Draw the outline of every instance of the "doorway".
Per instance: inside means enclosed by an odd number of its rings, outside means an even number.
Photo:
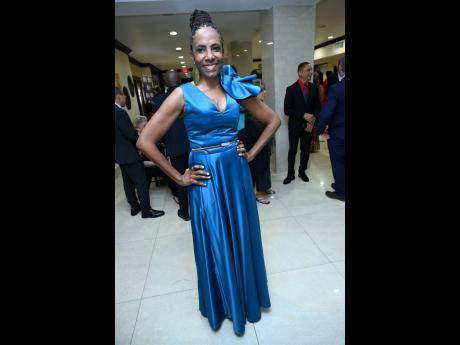
[[[138,103],[139,109],[141,115],[145,115],[145,101],[142,88],[142,83],[141,78],[134,76],[133,75],[133,80],[135,85],[135,89],[136,97]]]

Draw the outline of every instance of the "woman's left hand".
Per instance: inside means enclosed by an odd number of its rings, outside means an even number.
[[[240,156],[244,156],[247,160],[248,162],[252,161],[253,157],[252,156],[249,152],[246,151],[244,144],[241,140],[238,140],[238,142],[237,151],[238,151]]]

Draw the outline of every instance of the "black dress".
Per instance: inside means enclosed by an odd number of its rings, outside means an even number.
[[[271,143],[271,139],[262,149],[259,153],[249,164],[253,182],[259,192],[264,192],[271,188],[270,169]],[[245,112],[245,126],[239,133],[239,139],[243,141],[246,149],[248,151],[252,148],[265,128],[265,125],[249,113]]]

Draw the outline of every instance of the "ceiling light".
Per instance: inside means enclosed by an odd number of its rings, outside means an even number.
[[[332,34],[331,36],[328,36],[328,39],[333,39],[333,38]]]
[[[179,59],[183,59],[185,57],[181,56],[178,56]]]
[[[236,57],[239,57],[241,55],[237,54],[236,53]]]
[[[176,49],[175,47],[176,51],[180,51],[183,49],[180,47],[176,47]]]
[[[186,63],[182,61],[179,63],[184,64]]]
[[[185,68],[188,66],[183,65],[180,67]]]
[[[262,43],[262,40],[259,40],[258,43]]]
[[[249,50],[245,49],[243,50],[246,52]]]
[[[174,71],[174,69],[170,69],[170,71]]]
[[[175,31],[171,31],[169,34],[173,36],[177,35],[178,33]]]
[[[273,42],[267,42],[267,45],[273,45]]]

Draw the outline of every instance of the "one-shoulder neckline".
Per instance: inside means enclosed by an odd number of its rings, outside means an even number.
[[[194,82],[190,82],[190,84],[194,86],[202,95],[204,95],[215,108],[220,114],[222,114],[226,112],[228,107],[228,99],[227,94],[223,88],[226,103],[223,111],[220,111],[220,110],[217,106],[211,99],[209,96],[208,96],[200,89],[198,87]]]

